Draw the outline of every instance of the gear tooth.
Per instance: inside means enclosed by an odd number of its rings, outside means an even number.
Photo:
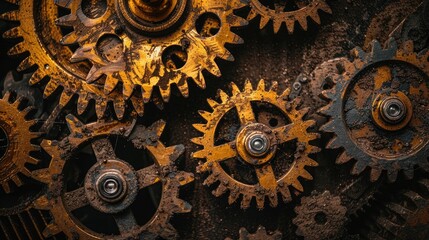
[[[181,83],[182,84],[177,84],[177,86],[179,90],[183,97],[187,98],[188,96],[189,98],[189,87],[187,82],[186,80]]]
[[[291,202],[292,200],[291,194],[289,189],[287,185],[283,183],[282,182],[282,186],[281,187],[279,183],[279,190],[282,196],[283,201],[286,202]]]
[[[230,61],[231,62],[235,61],[235,59],[231,52],[230,52],[225,48],[223,48],[223,53],[220,55],[218,57],[226,61]]]
[[[215,108],[220,104],[214,100],[209,98],[208,100],[207,98],[207,101],[209,105],[213,110]]]
[[[357,161],[354,165],[354,166],[351,171],[352,174],[354,175],[358,175],[362,173],[365,169],[368,166],[360,161]]]
[[[157,141],[158,141],[160,136],[161,136],[164,131],[166,124],[167,123],[163,120],[158,120],[149,127],[150,131],[152,131],[156,132],[157,137],[158,137]]]
[[[3,189],[5,193],[9,194],[11,192],[9,182],[7,181],[3,181],[1,184]]]
[[[305,191],[304,190],[304,189],[301,183],[297,180],[298,181],[294,181],[291,185],[296,189],[301,192]]]
[[[60,107],[61,106],[66,106],[69,102],[73,96],[73,93],[63,91],[61,94],[59,102]]]
[[[346,151],[343,151],[336,160],[336,164],[343,164],[351,160],[351,159],[350,155],[349,157]]]
[[[7,102],[9,102],[9,101],[11,94],[8,90],[7,92],[5,92],[2,99]]]
[[[245,92],[251,92],[253,91],[253,87],[251,81],[248,79],[245,80],[245,84],[244,86]]]
[[[332,10],[330,6],[324,1],[319,1],[318,9],[322,10],[322,11],[327,13],[332,14]]]
[[[328,122],[320,127],[320,130],[324,132],[334,132],[335,130],[335,122],[332,120]]]
[[[221,75],[222,75],[220,70],[216,62],[212,60],[208,60],[210,61],[209,67],[206,68],[211,74],[217,77],[221,77]]]
[[[191,212],[192,208],[192,206],[187,202],[183,200],[179,199],[175,199],[174,204],[175,202],[176,207],[176,211],[173,212],[178,213],[187,213]]]
[[[159,235],[161,238],[166,239],[176,239],[178,238],[178,234],[176,230],[171,224],[167,223],[162,226],[162,229]]]
[[[206,87],[206,82],[203,74],[201,70],[199,73],[198,71],[198,75],[197,79],[194,79],[194,81],[198,86],[199,87],[202,89],[205,89]]]
[[[305,179],[308,180],[313,180],[313,176],[306,170],[304,168],[301,172],[300,176]]]
[[[338,137],[334,137],[327,143],[326,148],[329,149],[337,149],[341,147],[342,146]]]
[[[11,12],[7,12],[0,15],[0,19],[2,19],[8,21],[19,21],[19,13],[20,15],[19,11],[9,11]]]
[[[212,113],[206,111],[200,110],[197,112],[207,121],[209,121],[211,118]]]
[[[404,42],[402,46],[402,48],[404,52],[409,54],[410,53],[414,53],[414,42],[411,40],[407,40],[409,41]]]
[[[373,40],[371,43],[372,48],[371,49],[371,53],[372,55],[376,55],[381,52],[383,51],[383,49],[380,43],[381,42],[376,41],[378,40]]]
[[[36,165],[41,161],[31,156],[29,156],[26,162],[32,164],[32,165]]]
[[[47,140],[45,139],[41,142],[40,146],[52,157],[54,156],[55,152],[54,147],[51,140]],[[35,172],[36,171],[33,171],[33,176]]]
[[[263,195],[259,196],[257,196],[256,199],[257,206],[258,210],[260,210],[264,209],[265,201],[265,196]]]
[[[235,95],[233,96],[240,94],[241,92],[238,86],[233,82],[231,82],[230,85],[232,91],[232,95]],[[225,95],[227,94],[225,93],[224,93]],[[227,98],[229,98],[228,95]],[[223,99],[222,100],[223,102]]]
[[[31,76],[30,80],[29,78],[29,83],[30,85],[34,85],[38,83],[44,78],[44,74],[43,70],[40,69],[42,68],[38,68]],[[51,78],[51,81],[49,82],[54,82]]]
[[[396,232],[400,227],[400,225],[398,225],[382,217],[380,217],[376,219],[376,223],[381,227],[392,233]]]
[[[54,223],[51,223],[50,225],[49,223],[43,231],[43,236],[47,238],[54,236],[62,232],[58,225]]]
[[[228,204],[231,205],[236,202],[240,195],[238,191],[232,190],[231,189],[228,199]]]
[[[168,102],[169,100],[171,91],[170,90],[170,86],[168,85],[166,89],[164,89],[161,87],[159,87],[160,92],[164,102]]]
[[[258,16],[258,13],[252,8],[249,13],[247,17],[247,21],[248,19],[249,21],[253,19],[257,16]]]
[[[258,82],[257,89],[255,90],[262,91],[266,91],[266,86],[265,81],[266,80],[262,79]]]
[[[72,134],[73,133],[79,132],[79,130],[83,124],[77,117],[71,114],[68,114],[66,117],[66,121],[68,128]]]
[[[67,15],[60,17],[55,20],[55,24],[59,26],[71,27],[73,26],[75,21],[76,21],[76,15],[70,14],[68,15]]]
[[[215,197],[219,197],[225,193],[226,193],[227,189],[228,190],[226,186],[221,183],[220,183],[216,189],[217,190],[212,191],[212,193]]]
[[[17,38],[21,36],[22,36],[21,29],[19,27],[15,27],[13,28],[8,30],[3,33],[3,38],[9,39],[12,38]]]
[[[10,55],[18,55],[26,52],[28,50],[25,47],[25,46],[24,42],[19,42],[10,49],[9,50],[7,54]]]
[[[89,100],[87,99],[88,95],[84,93],[82,94],[80,94],[78,98],[77,111],[78,115],[82,115],[87,108],[89,103]]]
[[[300,17],[298,18],[297,19],[297,20],[300,25],[304,31],[307,31],[308,30],[307,19],[306,17]]]
[[[289,99],[290,91],[290,90],[288,87],[279,97],[279,99],[281,99],[285,101]]]
[[[261,16],[260,21],[260,23],[259,28],[262,29],[267,25],[270,19],[270,18],[263,16]]]
[[[56,5],[61,7],[70,9],[71,8],[71,4],[73,4],[73,1],[67,0],[55,0],[55,3]]]
[[[391,36],[388,40],[387,47],[389,49],[396,49],[394,50],[398,49],[397,43],[395,39],[392,37]]]
[[[144,115],[144,103],[141,98],[135,97],[137,96],[133,96],[130,98],[133,106],[138,115],[141,117]],[[103,103],[106,107],[104,109],[103,115],[106,110],[108,104],[103,101]]]
[[[378,168],[373,168],[371,169],[370,178],[371,182],[373,182],[377,181],[382,173],[382,170]]]
[[[268,198],[270,202],[270,206],[274,208],[278,206],[278,200],[277,193],[273,192],[272,195],[271,194]]]
[[[275,34],[279,32],[280,29],[283,22],[280,20],[274,19],[273,22],[273,30]]]
[[[120,120],[123,119],[125,112],[125,101],[121,100],[119,101],[115,101],[114,104],[114,108],[116,115]]]
[[[202,137],[198,137],[196,138],[192,138],[191,141],[192,142],[198,145],[199,145],[203,146],[204,144],[204,139]],[[196,156],[197,153],[196,151],[193,155],[193,157],[197,158],[201,158]]]
[[[228,15],[229,25],[232,27],[240,27],[248,25],[248,21],[245,19],[233,14],[229,14],[231,15]]]
[[[294,30],[295,22],[295,18],[287,18],[286,20],[285,18],[285,22],[288,32],[291,34],[293,34]]]
[[[43,97],[46,98],[48,97],[57,90],[59,86],[58,83],[58,82],[52,80],[50,81],[49,81],[45,87],[43,94]],[[33,76],[35,76],[34,74]]]
[[[204,180],[203,185],[208,186],[210,186],[219,180],[217,178],[213,173],[211,174]]]
[[[277,93],[278,89],[278,82],[277,81],[273,81],[271,84],[270,92],[271,91]]]
[[[15,175],[12,177],[12,180],[16,185],[17,186],[19,187],[23,185],[23,183],[19,176]]]
[[[127,80],[128,81],[124,81],[124,78],[123,80],[123,89],[122,93],[124,97],[124,99],[128,100],[133,94],[134,92],[134,84],[131,82]]]
[[[205,132],[207,129],[205,124],[193,124],[192,126],[197,130],[202,133],[206,133]]]
[[[229,96],[222,90],[219,89],[218,92],[218,94],[220,98],[223,103],[227,102],[229,100]],[[232,84],[231,85],[232,87]]]
[[[247,209],[249,208],[251,203],[252,197],[251,195],[243,194],[243,197],[241,203],[241,209]]]
[[[97,117],[98,119],[102,119],[106,111],[107,107],[107,103],[102,99],[97,99],[96,102],[95,108]],[[133,105],[136,110],[137,108],[135,104],[133,100]],[[137,112],[139,112],[138,110]]]
[[[148,103],[150,100],[152,95],[153,87],[149,85],[142,85],[142,95],[143,101],[144,103]]]
[[[51,206],[51,205],[46,195],[43,195],[34,201],[33,205],[35,209],[42,210],[50,210]]]
[[[316,11],[316,13],[311,15],[311,17],[314,21],[315,22],[319,25],[321,24],[321,20],[319,15]]]
[[[194,181],[195,179],[194,174],[192,173],[181,171],[177,176],[178,181],[179,179],[180,186],[183,186],[188,184]],[[183,150],[180,154],[180,155],[183,154],[184,150],[184,146],[183,149]]]
[[[60,41],[61,44],[66,45],[71,45],[77,43],[78,43],[78,35],[74,32],[72,32],[68,34],[63,37]]]
[[[401,216],[405,215],[409,215],[413,213],[414,212],[396,203],[392,202],[387,205],[387,208],[399,215]]]
[[[398,172],[398,170],[391,168],[389,168],[387,172],[387,177],[389,182],[395,182],[397,178]]]

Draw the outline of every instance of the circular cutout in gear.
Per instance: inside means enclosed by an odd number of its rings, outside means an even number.
[[[204,148],[194,153],[192,157],[207,160],[198,166],[197,171],[211,173],[203,183],[207,186],[219,181],[217,189],[213,191],[214,196],[219,196],[229,191],[228,203],[232,204],[242,195],[241,207],[245,209],[249,207],[253,198],[256,199],[257,207],[261,209],[265,206],[265,199],[268,198],[270,205],[274,207],[278,205],[278,192],[285,202],[292,200],[290,189],[292,187],[302,192],[304,190],[299,178],[311,180],[311,176],[304,167],[317,166],[316,162],[308,156],[319,149],[309,144],[309,142],[318,138],[318,134],[306,131],[316,123],[312,120],[304,120],[307,109],[298,110],[298,101],[288,101],[289,89],[278,96],[277,91],[277,86],[275,82],[270,90],[266,90],[265,83],[262,79],[255,90],[247,80],[243,92],[234,84],[232,84],[232,96],[227,95],[224,91],[219,91],[221,102],[209,99],[208,102],[214,112],[199,111],[201,115],[207,122],[203,124],[196,124],[192,126],[205,135],[191,140]],[[253,104],[263,104],[268,105],[273,109],[272,113],[279,112],[287,121],[285,125],[277,125],[273,128],[269,124],[269,120],[277,116],[267,118],[259,116],[259,112],[267,114],[258,107],[253,108]],[[240,178],[230,172],[238,170],[238,165],[242,165],[246,175],[255,175],[253,183],[246,181],[247,177]],[[286,150],[282,149],[281,153],[277,153],[283,144],[291,144],[291,153],[284,154]],[[228,119],[232,121],[227,123],[227,133],[221,133],[221,124]],[[224,164],[231,164],[230,170],[225,169]],[[224,135],[221,141],[219,134]],[[278,162],[281,167],[276,167]]]
[[[429,120],[426,114],[429,109],[429,52],[414,53],[412,42],[407,42],[403,48],[398,48],[392,39],[387,49],[382,49],[378,42],[373,42],[372,50],[369,54],[358,48],[354,50],[355,58],[353,62],[347,61],[342,61],[342,67],[345,71],[333,75],[334,86],[329,90],[323,91],[323,97],[331,102],[319,111],[330,118],[329,122],[321,127],[322,131],[335,133],[334,138],[328,143],[327,148],[344,148],[343,153],[337,158],[337,164],[345,163],[352,159],[356,160],[352,172],[354,174],[359,174],[369,167],[371,168],[371,181],[377,181],[384,170],[390,181],[395,181],[400,170],[404,171],[405,177],[412,178],[414,174],[414,167],[418,166],[429,171],[428,153],[429,149]]]

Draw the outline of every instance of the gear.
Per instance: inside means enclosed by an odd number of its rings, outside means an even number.
[[[297,235],[302,236],[307,240],[324,239],[331,239],[334,237],[339,236],[344,229],[344,226],[347,221],[346,212],[347,214],[347,208],[342,205],[341,198],[338,196],[331,195],[330,191],[326,191],[321,194],[315,193],[308,197],[303,197],[300,206],[295,207],[295,212],[297,213],[297,217],[293,219],[293,223],[297,226]]]
[[[402,190],[397,199],[401,199],[398,203],[398,200],[387,203],[384,210],[382,211],[380,216],[376,218],[374,225],[372,226],[373,230],[368,235],[368,239],[427,239],[429,236],[429,231],[427,227],[429,223],[428,213],[429,215],[429,200],[426,194],[429,190],[429,178],[421,178],[413,184],[420,191],[410,190]]]
[[[126,102],[121,95],[121,93],[112,89],[108,91],[104,91],[102,86],[94,84],[89,84],[84,80],[89,70],[89,66],[84,63],[70,63],[69,59],[72,55],[71,49],[60,44],[63,35],[61,29],[55,25],[55,20],[58,16],[58,12],[60,11],[53,1],[45,0],[37,2],[30,0],[7,0],[18,6],[18,10],[14,10],[0,15],[0,19],[4,19],[10,21],[18,21],[20,25],[7,31],[3,35],[4,38],[23,38],[23,40],[10,49],[8,55],[19,55],[26,52],[30,52],[30,55],[22,61],[18,67],[18,71],[31,70],[36,65],[37,69],[32,75],[29,81],[30,85],[41,83],[43,79],[50,78],[44,89],[44,98],[48,97],[58,90],[62,88],[59,104],[61,108],[67,105],[74,95],[79,95],[77,107],[78,113],[81,114],[88,108],[90,101],[95,101],[95,109],[98,117],[102,118],[106,111],[109,102],[113,102],[114,108],[118,118],[122,118],[125,112]],[[143,113],[143,104],[140,97],[132,96],[131,101],[135,109],[141,116]]]
[[[62,44],[80,43],[80,48],[73,53],[71,61],[90,60],[93,66],[86,77],[86,83],[101,82],[100,76],[105,75],[104,89],[109,91],[113,90],[118,84],[122,82],[123,95],[127,98],[131,95],[136,87],[140,87],[144,102],[149,102],[154,87],[158,86],[164,101],[168,101],[170,96],[170,88],[172,84],[176,85],[183,96],[189,96],[187,79],[192,78],[200,88],[205,88],[205,82],[202,71],[207,70],[215,76],[221,76],[220,70],[214,60],[218,58],[230,61],[234,60],[232,54],[224,47],[225,43],[238,44],[244,41],[231,31],[231,27],[243,26],[247,24],[246,20],[234,15],[233,11],[246,5],[239,0],[226,1],[220,0],[215,1],[193,0],[165,0],[143,1],[139,0],[95,1],[88,3],[78,0],[57,0],[56,4],[71,10],[71,14],[57,19],[57,25],[73,26],[75,31],[62,38]]]
[[[39,137],[40,133],[31,131],[31,129],[36,123],[36,121],[27,119],[29,113],[32,109],[30,107],[20,110],[23,99],[19,98],[13,102],[11,94],[7,92],[0,101],[0,182],[3,189],[6,193],[11,193],[11,183],[14,183],[18,187],[23,184],[23,180],[21,174],[31,178],[32,174],[26,165],[29,164],[35,165],[40,161],[30,155],[30,152],[39,150],[38,146],[31,144],[32,140]]]
[[[274,207],[278,204],[277,192],[280,192],[284,201],[291,201],[290,185],[301,192],[304,190],[298,178],[312,180],[311,176],[304,167],[314,167],[318,164],[307,155],[317,152],[318,148],[310,145],[309,142],[317,138],[319,134],[307,132],[307,129],[313,126],[315,122],[312,120],[304,121],[303,118],[307,112],[307,109],[298,110],[298,100],[288,101],[289,89],[279,96],[277,92],[277,83],[273,83],[272,87],[268,92],[265,88],[265,82],[261,79],[256,90],[253,89],[250,81],[246,81],[244,91],[240,91],[236,85],[232,84],[232,96],[228,96],[225,92],[219,91],[221,103],[209,99],[207,103],[214,109],[212,113],[201,111],[201,116],[208,122],[204,124],[193,124],[195,128],[205,135],[191,140],[204,148],[192,154],[193,158],[206,158],[205,162],[200,164],[197,169],[198,172],[211,172],[203,184],[210,185],[217,181],[221,182],[213,194],[219,196],[230,190],[228,202],[232,204],[242,195],[241,207],[244,209],[249,208],[252,198],[256,198],[258,209],[264,208],[265,197],[269,197],[270,205]],[[264,109],[271,109],[266,112],[276,112],[285,119],[287,125],[279,126],[279,121],[275,118],[261,118],[256,110]],[[234,124],[223,129],[227,132],[222,134],[222,122],[231,117],[229,113],[233,113]],[[246,175],[242,177],[239,169],[243,169]],[[227,171],[225,164],[232,164]],[[260,122],[256,120],[266,119],[269,120]],[[289,144],[285,148],[284,144]],[[250,172],[252,176],[247,176]]]
[[[273,232],[274,233],[269,234],[264,227],[260,226],[254,234],[250,234],[244,227],[239,230],[239,234],[240,234],[239,240],[279,240],[283,237],[282,236],[281,232],[277,231]],[[224,240],[232,240],[231,238],[227,238]]]
[[[53,222],[49,224],[43,232],[45,238],[62,232],[71,239],[102,239],[108,233],[110,239],[153,239],[159,236],[166,239],[171,239],[177,237],[176,229],[168,222],[174,213],[185,213],[191,211],[191,205],[178,198],[179,187],[193,181],[193,175],[176,169],[174,162],[184,151],[184,147],[180,145],[171,147],[166,147],[158,140],[166,124],[160,120],[147,129],[141,126],[134,127],[134,123],[108,122],[98,122],[86,125],[82,123],[72,115],[65,117],[71,134],[60,142],[45,140],[41,144],[44,149],[52,158],[49,168],[35,171],[35,178],[49,185],[47,193],[35,201],[35,209],[49,210],[53,217]],[[118,137],[129,137],[135,149],[145,149],[154,163],[139,170],[129,161],[124,161],[117,156],[111,141],[108,137],[112,135]],[[160,182],[162,186],[162,192],[153,215],[143,223],[134,204],[139,204],[141,191],[150,187]],[[106,233],[101,233],[95,229],[91,228],[91,224],[83,218],[79,218],[78,209],[99,212],[107,227],[109,218],[115,226],[117,231]],[[89,164],[81,181],[73,180],[71,185],[69,178],[74,179],[75,170],[67,172],[71,163],[80,161]],[[76,154],[76,150],[83,149],[91,145],[94,158],[86,157],[79,159]],[[143,156],[138,161],[140,165],[145,160]]]
[[[347,61],[338,69],[333,79],[334,85],[332,89],[323,91],[323,95],[330,103],[318,111],[324,115],[330,117],[330,121],[321,127],[322,131],[335,133],[335,137],[328,143],[327,148],[334,149],[342,147],[345,151],[336,159],[338,164],[345,163],[352,159],[356,160],[352,173],[357,175],[364,171],[367,166],[371,168],[371,180],[375,182],[386,169],[389,181],[395,181],[401,168],[407,178],[412,178],[414,173],[414,166],[417,165],[429,171],[429,163],[427,158],[429,150],[429,119],[425,114],[429,109],[429,50],[416,55],[413,51],[413,46],[411,42],[407,42],[402,49],[398,49],[394,41],[390,41],[388,48],[383,50],[378,42],[374,40],[371,53],[366,53],[358,47],[354,51],[356,57],[353,62]]]
[[[257,0],[248,0],[251,9],[246,19],[251,20],[258,16],[261,16],[260,23],[260,29],[264,28],[271,19],[273,21],[274,33],[277,33],[284,22],[289,33],[293,33],[295,28],[295,23],[298,22],[302,29],[306,31],[308,27],[308,17],[318,24],[322,24],[319,15],[319,10],[328,13],[332,14],[332,11],[328,4],[323,0],[296,0],[292,1],[280,0],[271,1]]]

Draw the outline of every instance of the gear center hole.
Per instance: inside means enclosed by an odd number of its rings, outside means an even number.
[[[314,218],[315,222],[320,225],[322,225],[326,224],[327,220],[327,216],[324,212],[320,211],[318,212],[317,212]]]

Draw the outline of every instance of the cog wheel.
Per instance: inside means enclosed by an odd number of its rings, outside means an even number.
[[[420,178],[414,185],[420,191],[412,190],[402,190],[397,200],[389,202],[385,205],[384,209],[381,213],[381,215],[377,217],[374,224],[375,228],[368,234],[369,239],[427,239],[429,236],[429,231],[427,227],[429,223],[428,215],[429,213],[429,200],[426,194],[429,190],[429,179],[425,178]]]
[[[6,92],[0,102],[0,183],[5,193],[11,193],[11,183],[12,183],[19,187],[22,186],[23,182],[22,176],[31,177],[32,174],[26,165],[29,164],[35,165],[40,161],[30,155],[30,152],[37,151],[39,147],[31,143],[32,140],[39,137],[40,133],[32,131],[31,128],[36,124],[36,120],[29,120],[27,117],[32,108],[28,107],[22,110],[19,109],[21,104],[22,104],[23,98],[19,98],[13,102],[10,92]]]
[[[148,128],[140,126],[134,127],[134,122],[110,122],[104,121],[85,125],[72,115],[67,115],[66,120],[71,134],[60,142],[45,140],[41,144],[43,148],[52,158],[49,168],[35,171],[35,178],[48,185],[47,193],[35,201],[34,205],[36,209],[49,210],[53,217],[53,222],[49,224],[43,232],[45,237],[52,236],[62,232],[71,239],[103,239],[107,234],[109,239],[154,239],[159,236],[168,240],[177,237],[176,231],[169,221],[173,214],[190,212],[191,208],[189,204],[178,198],[179,188],[184,185],[193,181],[193,174],[176,170],[174,162],[184,151],[183,145],[166,147],[159,141],[159,137],[163,131],[165,125],[164,121],[158,121]],[[111,139],[112,135],[118,137],[127,137],[136,149],[144,149],[153,163],[138,170],[131,161],[125,161],[118,157]],[[150,201],[140,202],[139,197],[142,190],[150,187],[158,183],[162,183],[161,194],[153,214],[143,223],[134,204],[149,204]],[[108,227],[108,219],[112,219],[113,227],[117,230],[107,233],[101,233],[106,227],[98,231],[84,218],[79,218],[79,209],[84,209],[84,214],[88,211],[99,212]],[[70,164],[80,161],[88,165],[81,178],[75,181],[73,168],[69,168]],[[92,157],[78,157],[83,155],[74,155],[78,149],[85,149],[85,145],[93,153]],[[143,156],[142,157],[137,162],[145,160]],[[70,183],[70,175],[74,186]]]
[[[318,138],[318,134],[306,131],[316,123],[312,120],[304,121],[303,118],[309,109],[298,110],[299,100],[288,101],[289,89],[278,96],[276,82],[268,92],[262,79],[254,90],[249,80],[245,82],[244,91],[240,91],[236,85],[232,84],[232,96],[228,96],[224,91],[218,91],[222,102],[218,103],[212,99],[207,100],[214,112],[200,111],[200,115],[206,120],[207,124],[196,124],[192,125],[205,136],[192,139],[194,143],[203,146],[203,149],[193,153],[192,158],[203,158],[207,161],[198,165],[197,172],[211,172],[204,182],[205,185],[211,185],[217,181],[221,182],[213,194],[218,197],[230,190],[228,203],[233,204],[242,194],[241,208],[245,209],[249,207],[252,199],[256,198],[257,208],[262,209],[265,203],[265,198],[268,197],[271,206],[275,207],[278,203],[277,193],[280,192],[284,202],[292,200],[289,188],[291,186],[300,191],[304,190],[298,178],[311,180],[313,176],[304,168],[318,166],[316,162],[307,155],[317,152],[318,148],[310,145],[309,142]],[[262,117],[258,112],[275,112],[282,116],[286,124],[281,126],[275,116],[271,118]],[[221,126],[223,121],[231,117],[232,112],[233,121],[222,130]]]
[[[29,81],[30,85],[34,85],[45,81],[41,80],[50,79],[44,88],[44,98],[48,97],[58,90],[62,88],[59,103],[61,108],[67,105],[75,94],[79,96],[77,106],[78,113],[81,114],[88,109],[89,101],[95,101],[95,108],[98,118],[102,118],[106,111],[109,102],[113,102],[115,112],[118,118],[122,118],[125,112],[127,102],[123,98],[121,93],[112,89],[103,91],[103,86],[95,84],[88,84],[85,80],[90,67],[85,63],[72,63],[68,60],[72,55],[72,50],[68,47],[61,45],[60,41],[63,36],[62,29],[55,24],[55,20],[59,15],[59,10],[54,1],[44,0],[37,3],[31,0],[25,0],[21,1],[13,0],[7,0],[18,6],[18,9],[0,15],[0,19],[11,21],[19,22],[19,26],[13,28],[7,31],[3,35],[4,38],[20,38],[24,39],[8,51],[8,55],[20,55],[29,51],[30,55],[21,62],[17,69],[19,71],[26,71],[33,70],[33,66],[37,66],[37,70],[33,73]],[[131,101],[135,109],[141,116],[143,113],[143,104],[140,97],[132,96]]]
[[[331,239],[334,237],[339,235],[344,229],[344,225],[347,220],[346,214],[348,209],[342,205],[341,198],[338,196],[331,195],[330,191],[326,191],[322,193],[312,193],[311,196],[302,198],[300,206],[295,207],[295,210],[297,217],[293,219],[293,223],[297,226],[297,235],[302,236],[307,240],[324,239]]]
[[[74,31],[62,39],[62,44],[70,44],[79,43],[80,47],[73,54],[71,61],[90,60],[93,66],[86,77],[86,83],[100,82],[100,77],[104,75],[106,79],[104,83],[105,90],[111,91],[121,82],[124,97],[129,98],[136,87],[140,88],[144,102],[149,102],[155,85],[159,88],[162,98],[167,102],[170,96],[170,88],[172,84],[176,85],[183,96],[189,96],[187,79],[192,78],[199,87],[205,88],[205,82],[202,72],[206,70],[218,77],[221,73],[214,59],[219,58],[229,61],[234,61],[232,54],[225,48],[225,44],[239,44],[244,41],[231,31],[231,27],[238,27],[246,25],[247,21],[235,15],[233,11],[246,5],[240,0],[225,1],[221,0],[212,1],[194,0],[157,0],[153,1],[123,0],[116,1],[110,0],[87,3],[81,0],[60,0],[55,2],[60,6],[71,10],[71,14],[57,19],[57,25],[74,26]]]
[[[265,227],[260,226],[254,234],[250,234],[246,228],[244,228],[244,227],[239,230],[239,234],[240,234],[239,240],[280,240],[282,237],[282,235],[280,231],[276,231],[270,234],[266,231]],[[224,240],[232,240],[231,238],[227,238]]]
[[[251,9],[246,20],[251,20],[261,15],[260,24],[260,29],[264,28],[271,19],[273,22],[274,33],[277,33],[280,29],[283,23],[286,25],[288,32],[292,34],[295,28],[295,23],[298,22],[302,29],[306,31],[308,26],[308,18],[310,18],[320,26],[321,22],[319,15],[319,10],[331,14],[332,14],[332,11],[328,4],[323,0],[295,0],[291,1],[283,0],[268,1],[262,0],[248,0]]]
[[[425,114],[429,108],[429,73],[428,50],[416,55],[413,51],[413,44],[409,42],[399,49],[393,39],[389,44],[388,48],[383,50],[377,41],[373,41],[371,53],[367,53],[359,48],[354,49],[355,58],[353,62],[345,61],[333,79],[334,85],[332,89],[323,91],[323,96],[330,102],[318,112],[330,118],[330,122],[321,127],[321,131],[334,133],[335,137],[326,145],[329,149],[345,148],[337,159],[337,163],[342,164],[355,158],[356,162],[352,170],[352,174],[359,174],[369,167],[371,168],[370,179],[375,182],[379,178],[383,171],[387,171],[388,180],[392,182],[396,180],[399,171],[403,170],[406,177],[412,178],[414,173],[414,165],[429,171],[429,164],[428,159],[429,147],[428,140],[429,120]]]

